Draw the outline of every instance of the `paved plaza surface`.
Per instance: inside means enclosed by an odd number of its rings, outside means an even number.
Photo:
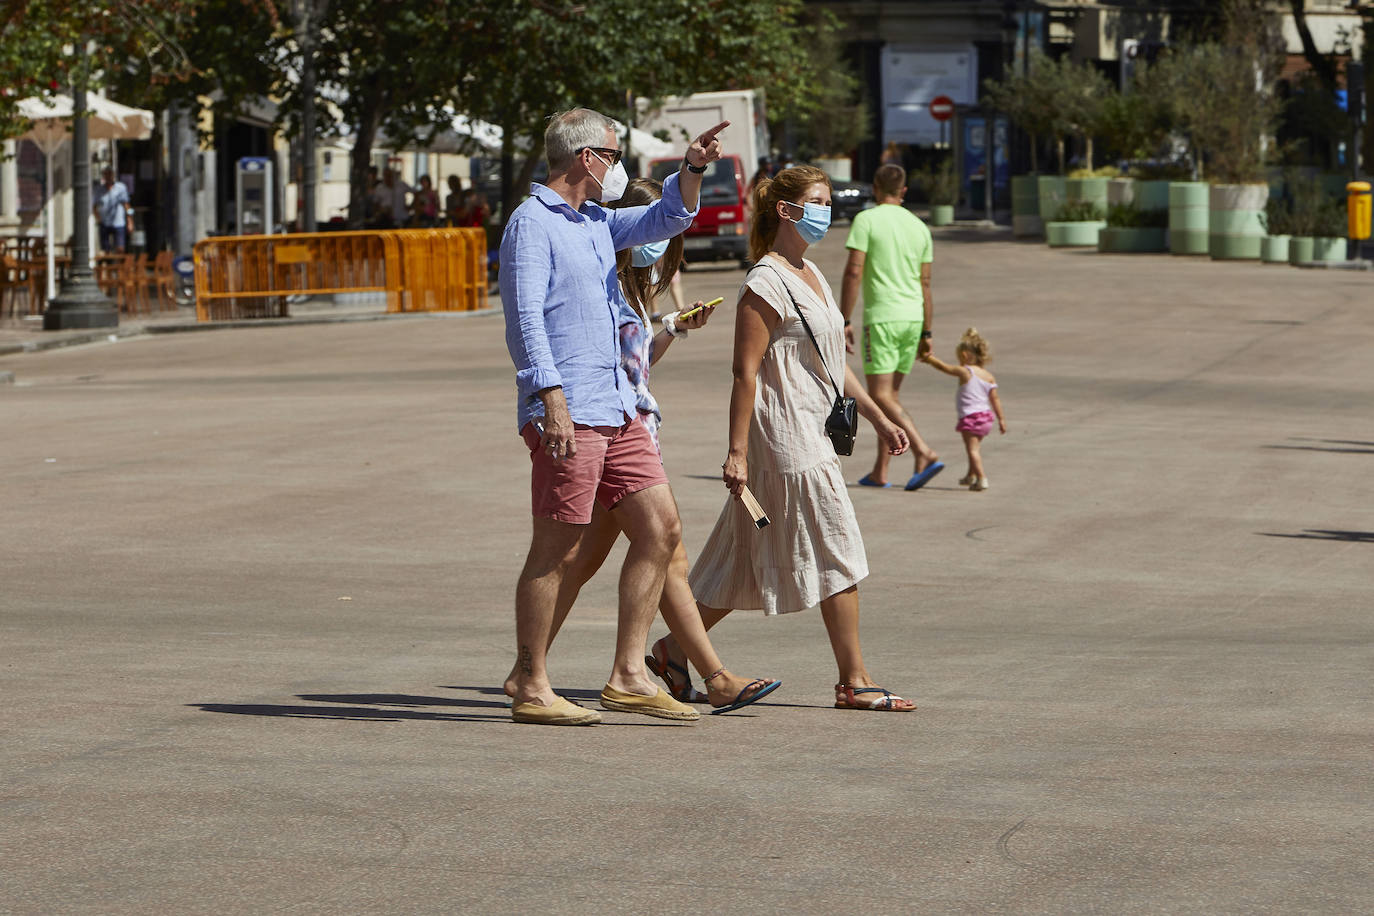
[[[1010,431],[985,445],[990,491],[966,492],[950,379],[918,365],[904,392],[920,428],[950,467],[919,493],[851,488],[873,571],[860,587],[866,656],[874,677],[920,705],[912,715],[830,709],[835,672],[819,615],[734,614],[713,633],[724,660],[738,673],[782,678],[784,687],[753,708],[683,727],[611,712],[596,729],[514,726],[499,688],[513,656],[513,588],[529,538],[528,457],[514,430],[514,387],[500,313],[160,335],[0,357],[0,425],[5,543],[0,601],[0,913],[456,913],[1369,912],[1374,906],[1374,599],[1374,274],[1054,250],[962,228],[937,234],[935,341],[943,359],[969,324],[989,337]],[[722,505],[733,293],[743,274],[722,264],[685,275],[691,297],[730,297],[710,326],[677,343],[654,371],[666,459],[690,552],[702,544]],[[615,618],[615,570],[607,568],[585,591],[551,657],[556,688],[591,706],[608,673]],[[844,255],[842,230],[815,251],[837,293]],[[869,469],[875,437],[867,426],[844,472],[852,483]]]

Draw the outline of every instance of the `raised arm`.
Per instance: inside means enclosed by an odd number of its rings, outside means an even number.
[[[748,434],[754,408],[758,370],[769,345],[772,331],[781,319],[756,292],[746,290],[737,307],[732,375],[733,379],[729,409],[729,446],[722,477],[729,491],[738,497],[741,489],[747,482]]]
[[[965,367],[961,366],[953,366],[945,363],[933,355],[925,355],[921,360],[941,372],[959,378],[962,382],[966,382],[971,376],[971,371]]]
[[[695,211],[698,205],[700,188],[703,180],[704,170],[709,163],[720,159],[722,154],[721,144],[717,135],[731,123],[725,120],[701,134],[690,143],[678,174],[684,203],[690,209]],[[689,165],[703,171],[691,171]]]

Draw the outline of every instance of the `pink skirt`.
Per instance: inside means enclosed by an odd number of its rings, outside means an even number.
[[[980,411],[961,417],[956,425],[956,431],[967,432],[979,437],[985,437],[992,429],[996,422],[995,413],[988,411]]]

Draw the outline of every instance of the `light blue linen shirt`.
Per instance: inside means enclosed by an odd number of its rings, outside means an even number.
[[[500,291],[505,315],[507,346],[517,371],[517,431],[545,412],[539,391],[561,385],[574,423],[592,426],[620,426],[637,415],[637,395],[621,364],[618,326],[624,311],[631,311],[621,292],[616,271],[616,251],[673,237],[688,229],[697,211],[685,209],[675,173],[664,182],[662,199],[649,206],[610,210],[591,200],[575,211],[559,194],[538,183],[531,184],[531,196],[514,211],[503,235],[500,253]]]

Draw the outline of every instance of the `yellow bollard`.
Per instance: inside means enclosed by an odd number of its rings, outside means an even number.
[[[1364,240],[1371,237],[1371,213],[1372,199],[1370,182],[1354,181],[1346,185],[1348,197],[1348,237],[1357,240]]]

